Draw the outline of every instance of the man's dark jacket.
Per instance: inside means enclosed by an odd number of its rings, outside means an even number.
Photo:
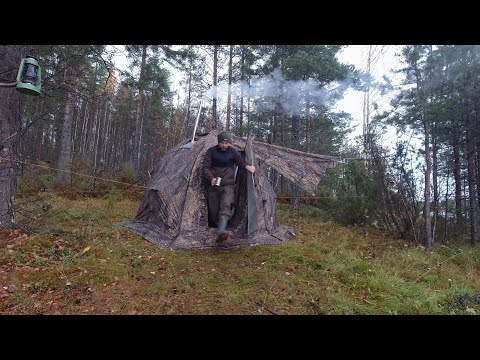
[[[222,178],[221,182],[221,186],[226,185],[234,185],[234,163],[241,168],[244,168],[248,165],[237,149],[236,149],[231,146],[224,152],[216,145],[207,150],[205,154],[203,167],[204,171],[204,176],[208,183],[210,183],[211,179],[218,177]]]

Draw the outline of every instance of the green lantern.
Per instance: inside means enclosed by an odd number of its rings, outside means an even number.
[[[21,92],[30,95],[40,95],[41,85],[41,69],[38,63],[37,59],[32,56],[27,56],[22,59],[17,75],[16,89]]]

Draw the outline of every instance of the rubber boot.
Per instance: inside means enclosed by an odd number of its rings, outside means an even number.
[[[216,233],[216,242],[220,243],[227,240],[228,238],[228,233],[225,231],[229,217],[225,215],[219,215],[218,225]]]

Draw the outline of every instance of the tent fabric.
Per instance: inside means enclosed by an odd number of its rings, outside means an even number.
[[[276,195],[263,170],[264,165],[269,165],[289,180],[296,183],[310,194],[313,194],[326,168],[333,166],[339,160],[334,157],[307,153],[256,141],[250,142],[256,169],[254,185],[255,196],[249,196],[255,200],[256,218],[256,230],[248,235],[248,202],[247,181],[249,173],[244,169],[237,170],[235,205],[234,212],[226,228],[230,234],[229,239],[220,244],[215,244],[215,228],[208,226],[208,216],[206,196],[206,183],[203,177],[202,165],[205,152],[217,143],[218,130],[213,130],[208,133],[197,136],[192,145],[190,140],[184,141],[166,153],[159,161],[151,173],[151,177],[135,218],[124,222],[123,226],[158,246],[175,249],[204,248],[220,247],[227,248],[266,244],[277,244],[287,241],[294,233],[292,228],[278,223],[276,217]],[[236,136],[232,135],[232,144],[244,157],[247,140]]]

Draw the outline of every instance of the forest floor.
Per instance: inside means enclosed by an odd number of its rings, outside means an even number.
[[[278,205],[278,222],[295,227],[296,235],[282,245],[264,245],[221,251],[213,249],[177,250],[159,248],[121,226],[121,222],[134,217],[140,201],[108,196],[104,198],[88,198],[72,200],[50,194],[38,196],[31,202],[26,199],[18,199],[24,204],[19,218],[25,229],[3,230],[0,235],[0,314],[226,314],[305,315],[342,314],[480,314],[480,249],[472,247],[465,242],[436,245],[432,250],[404,241],[390,238],[375,228],[346,227],[322,219],[306,206],[294,214],[287,205]]]

